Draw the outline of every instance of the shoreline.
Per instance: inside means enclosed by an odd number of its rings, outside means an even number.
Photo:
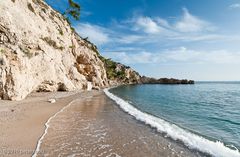
[[[122,156],[142,156],[146,155],[151,156],[157,156],[156,154],[175,156],[200,156],[200,155],[188,149],[180,143],[178,143],[164,137],[153,129],[138,121],[120,109],[121,108],[117,105],[101,91],[81,92],[66,92],[44,93],[34,93],[22,101],[16,102],[4,101],[0,101],[0,114],[6,116],[0,116],[1,131],[0,132],[2,136],[0,139],[0,156],[17,156],[19,157],[32,156],[36,148],[38,140],[43,136],[45,128],[45,124],[48,120],[65,107],[68,108],[60,114],[53,118],[49,125],[51,126],[48,133],[47,133],[39,150],[39,153],[47,154],[61,146],[57,146],[60,140],[54,141],[55,136],[68,136],[68,140],[77,135],[75,132],[70,134],[68,132],[77,128],[71,128],[74,123],[79,123],[78,127],[90,124],[95,127],[91,137],[100,136],[95,132],[98,132],[100,128],[104,126],[108,131],[104,132],[106,136],[96,139],[103,148],[104,152],[93,150],[90,154],[98,155],[105,152],[110,151],[108,153]],[[78,133],[80,140],[78,142],[88,143],[92,140],[83,138],[93,130],[88,130],[88,132],[83,131]],[[60,130],[52,130],[56,127],[68,126],[70,125],[66,133],[58,132]],[[92,146],[87,145],[81,152],[89,151],[96,145],[92,143]],[[52,104],[46,101],[50,98],[56,98],[56,103]],[[68,122],[65,124],[60,124],[69,119],[69,116],[76,119],[72,122]],[[74,117],[69,113],[76,114],[81,113],[81,115]],[[55,144],[56,148],[49,147],[48,144]],[[102,143],[102,138],[106,140],[106,144]],[[89,121],[91,123],[80,122],[83,120]],[[76,147],[72,140],[71,147]],[[138,153],[145,148],[145,151],[140,154]],[[72,102],[73,103],[70,107],[66,107]],[[66,152],[70,154],[73,150]],[[61,139],[61,141],[66,141],[66,139]],[[127,148],[122,147],[127,144]],[[121,136],[121,140],[117,138]],[[95,149],[100,149],[99,146]],[[79,151],[80,149],[75,150],[75,151]],[[88,129],[86,127],[82,129]]]
[[[155,131],[161,134],[167,134],[163,136],[168,137],[174,141],[175,142],[179,142],[189,149],[197,152],[204,156],[234,156],[238,157],[240,156],[239,151],[236,147],[233,147],[237,149],[232,149],[226,146],[222,142],[218,141],[212,141],[202,136],[182,128],[178,126],[163,119],[156,117],[153,115],[143,112],[132,105],[126,101],[110,92],[109,91],[110,87],[109,89],[104,89],[105,94],[117,104],[118,104],[121,109],[128,114],[132,116],[138,121],[142,122],[142,123],[151,127],[157,130]]]
[[[81,91],[74,92],[63,92],[41,93],[34,93],[30,94],[27,98],[21,101],[10,101],[0,100],[0,123],[1,127],[0,134],[2,135],[0,139],[0,156],[20,156],[18,157],[27,156],[31,156],[35,150],[37,142],[44,131],[46,121],[53,115],[60,110],[67,104],[71,102],[72,100],[76,99],[76,94],[81,93]],[[57,102],[52,104],[47,101],[52,98],[57,99]]]

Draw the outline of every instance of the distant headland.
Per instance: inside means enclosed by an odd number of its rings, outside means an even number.
[[[144,84],[193,84],[195,83],[194,80],[181,79],[167,78],[159,78],[161,79],[152,78],[144,76],[141,77],[141,82]]]

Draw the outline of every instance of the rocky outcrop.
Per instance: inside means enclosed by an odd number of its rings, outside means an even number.
[[[128,66],[126,66],[120,63],[115,62],[110,59],[106,59],[99,55],[99,57],[104,63],[105,68],[107,73],[107,76],[109,80],[109,84],[113,86],[113,85],[126,84],[140,84],[141,82],[141,78],[140,74]]]
[[[108,86],[108,80],[103,62],[99,58],[94,45],[78,36],[62,15],[54,10],[41,0],[1,0],[0,3],[0,84],[0,98],[12,100],[20,100],[24,98],[33,91],[67,91],[79,89],[86,89],[90,81],[94,89]]]
[[[79,89],[99,89],[110,85],[129,84],[152,83],[189,84],[194,82],[185,80],[165,79],[155,79],[146,77],[142,77],[135,71],[129,67],[105,58],[100,55],[96,46],[87,40],[80,37],[69,24],[67,20],[59,13],[46,4],[43,0],[0,0],[0,88],[0,99],[16,100],[20,100],[24,98],[30,93],[34,91],[42,92],[61,91],[69,91]]]
[[[141,83],[146,84],[194,84],[194,81],[192,80],[187,80],[185,79],[181,80],[172,78],[168,79],[170,78],[163,78],[157,79],[144,76],[142,76],[141,79]]]

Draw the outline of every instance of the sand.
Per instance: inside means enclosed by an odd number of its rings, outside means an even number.
[[[51,157],[56,156],[110,156],[142,157],[173,156],[201,156],[199,153],[188,149],[182,144],[174,141],[166,137],[162,134],[156,132],[156,130],[136,120],[132,117],[124,112],[111,100],[101,91],[82,92],[77,92],[36,93],[30,95],[27,99],[18,102],[0,101],[0,123],[1,127],[0,134],[0,156],[10,156],[23,157],[31,156],[36,148],[38,140],[43,134],[45,129],[44,125],[48,119],[63,108],[67,106],[64,111],[56,115],[49,123],[48,133],[44,137],[40,146],[40,151],[36,156],[47,156]],[[51,98],[56,99],[56,103],[51,104],[47,101]]]
[[[35,149],[37,141],[42,134],[45,128],[44,124],[53,114],[59,111],[59,110],[77,97],[79,92],[70,92],[66,93],[62,92],[62,93],[56,92],[58,93],[36,93],[32,94],[23,101],[6,101],[0,100],[0,127],[1,125],[0,133],[1,137],[0,138],[0,156],[14,156],[18,157],[27,156],[31,156],[31,155]],[[52,104],[47,101],[51,98],[55,98],[58,102]]]

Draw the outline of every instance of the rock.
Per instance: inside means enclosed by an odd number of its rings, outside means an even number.
[[[88,82],[91,82],[93,86],[101,88],[108,86],[108,81],[105,69],[104,64],[99,58],[96,46],[80,37],[71,27],[65,18],[61,14],[54,10],[43,1],[23,0],[13,2],[10,0],[1,0],[0,3],[0,52],[0,99],[19,100],[24,99],[28,94],[34,91],[44,92],[61,91],[70,91],[80,89],[87,89]]]
[[[42,92],[63,91],[71,91],[81,89],[87,90],[94,89],[100,89],[111,85],[128,84],[151,83],[181,83],[183,84],[194,83],[194,81],[181,80],[183,81],[171,79],[170,80],[162,79],[142,78],[136,71],[129,67],[119,63],[106,59],[99,54],[97,47],[86,39],[81,38],[71,27],[65,18],[58,12],[54,10],[43,0],[20,0],[16,1],[10,0],[0,0],[0,76],[0,99],[17,100],[22,100],[29,94],[34,91]]]
[[[168,79],[170,78],[163,78],[157,79],[144,76],[142,76],[141,79],[141,83],[146,84],[194,84],[194,81],[192,80],[187,80],[185,79],[181,80],[172,78]]]
[[[49,99],[48,102],[51,103],[55,103],[57,101],[54,99]]]
[[[109,84],[112,85],[127,84],[136,84],[141,83],[141,76],[134,70],[128,66],[126,66],[120,63],[115,62],[109,59],[106,59],[100,56],[100,57],[104,63],[105,68],[107,72],[107,76],[109,80]]]
[[[91,91],[93,87],[91,82],[88,82],[87,85],[87,91]]]

